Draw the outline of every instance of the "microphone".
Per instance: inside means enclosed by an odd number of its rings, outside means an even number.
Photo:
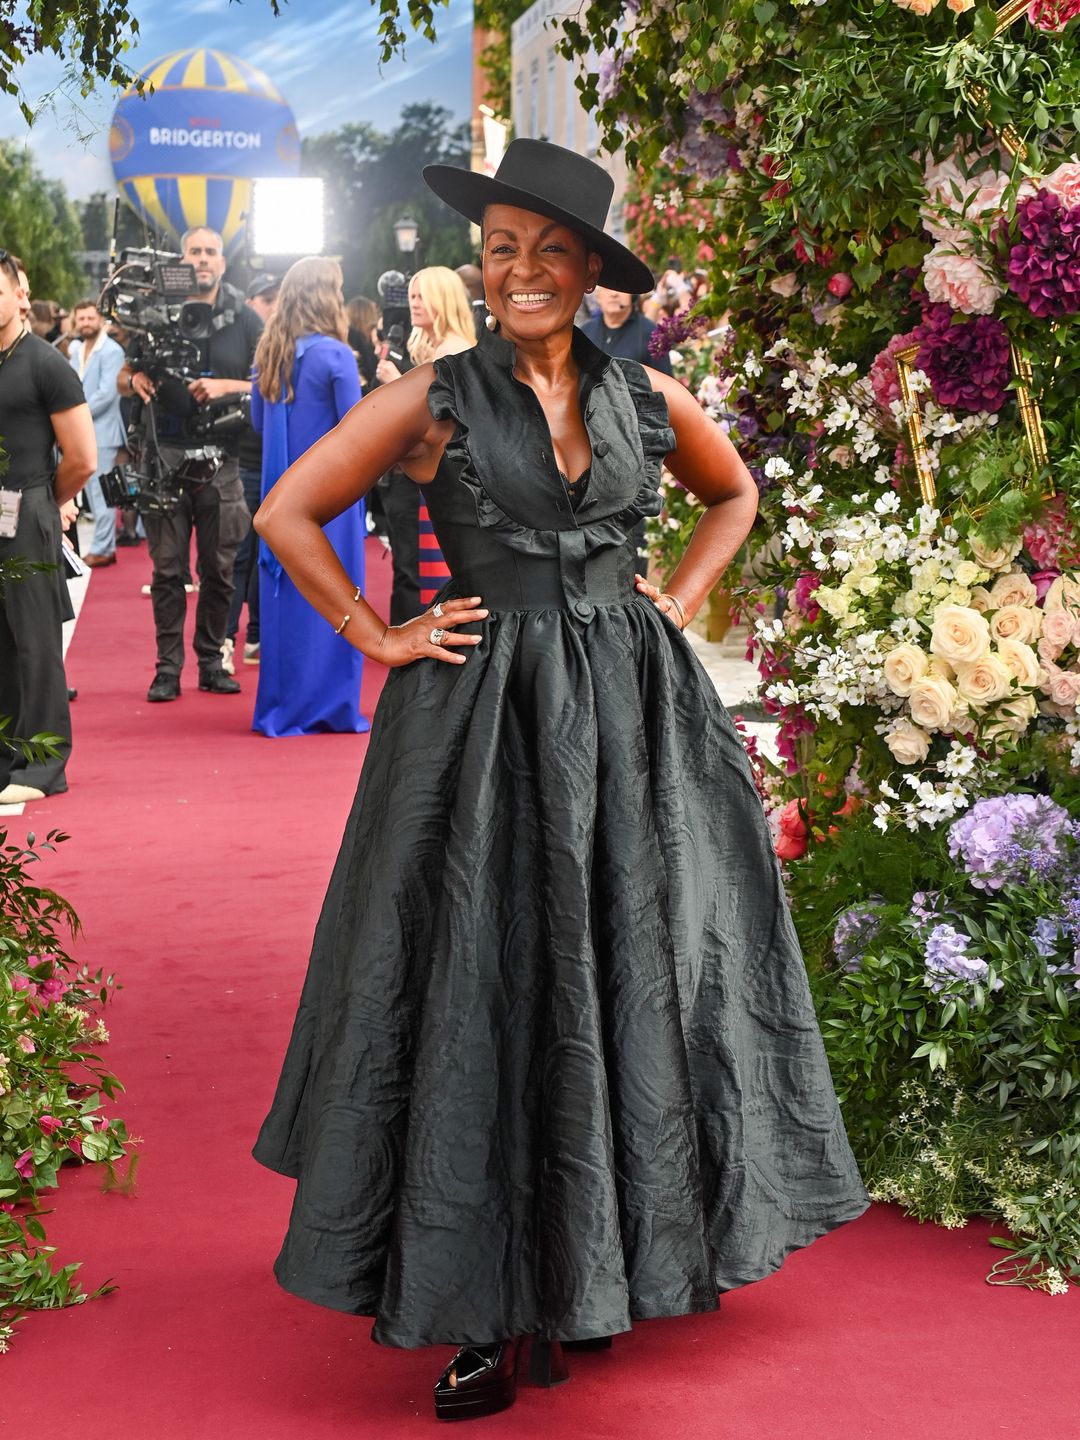
[[[403,327],[399,324],[393,324],[387,334],[387,347],[386,356],[402,371],[405,358],[405,340]]]

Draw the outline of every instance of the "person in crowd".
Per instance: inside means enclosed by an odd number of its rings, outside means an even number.
[[[252,406],[253,421],[263,440],[263,485],[267,493],[286,469],[339,422],[362,397],[355,357],[345,342],[347,330],[340,265],[323,257],[306,257],[289,268],[282,282],[278,305],[260,341],[255,360],[257,377]],[[338,635],[333,634],[293,584],[272,552],[264,550],[260,557],[261,659],[253,729],[272,737],[322,732],[359,733],[370,725],[359,709],[363,656]],[[337,559],[353,577],[357,597],[363,588],[365,528],[362,499],[327,524],[325,537]]]
[[[869,1203],[845,1134],[769,830],[744,747],[682,631],[745,540],[757,510],[756,485],[720,426],[670,376],[599,351],[572,324],[583,292],[597,284],[632,294],[652,288],[649,269],[603,229],[614,183],[600,166],[546,141],[512,140],[494,177],[439,164],[423,172],[435,193],[482,228],[485,294],[499,333],[487,343],[421,366],[360,404],[340,427],[300,459],[262,503],[255,526],[331,629],[390,669],[274,1102],[254,1148],[258,1161],[299,1181],[276,1276],[287,1290],[340,1311],[375,1317],[373,1339],[394,1346],[461,1345],[434,1388],[436,1415],[460,1420],[512,1404],[523,1337],[532,1337],[532,1375],[543,1384],[567,1379],[559,1341],[598,1349],[635,1321],[716,1309],[719,1293],[769,1275],[789,1253],[862,1213]],[[363,601],[323,535],[322,524],[357,501],[395,461],[423,485],[454,575],[432,609],[401,626],[389,626]],[[630,534],[637,516],[659,513],[662,463],[702,502],[701,520],[664,593],[635,573]]]
[[[669,317],[687,310],[691,303],[691,291],[690,286],[683,273],[682,260],[677,256],[669,256],[665,270],[645,304],[650,319],[657,319],[662,315]]]
[[[56,565],[61,553],[61,506],[73,499],[97,468],[93,421],[77,374],[46,341],[31,331],[24,320],[25,293],[20,282],[21,261],[0,249],[0,430],[8,466],[0,478],[0,564],[18,560],[25,565]],[[72,746],[68,691],[62,656],[62,583],[56,571],[28,569],[18,578],[8,576],[0,587],[0,714],[13,720],[8,734],[25,739],[44,732],[60,737],[55,756],[30,758],[0,742],[0,804],[28,802],[67,790],[66,766]],[[61,451],[59,465],[54,458],[57,445]]]
[[[82,558],[91,569],[114,564],[116,559],[116,511],[105,500],[98,477],[112,469],[120,457],[126,458],[126,431],[121,414],[121,399],[117,383],[124,360],[124,351],[107,333],[104,319],[94,299],[88,298],[76,303],[73,313],[76,335],[67,359],[80,378],[93,419],[97,445],[98,471],[87,483],[84,494],[94,526],[90,549]]]
[[[258,316],[264,327],[275,309],[280,288],[280,281],[276,276],[265,272],[257,275],[249,282],[246,292],[246,302]]]
[[[346,302],[346,312],[348,324],[347,342],[356,355],[363,390],[366,394],[379,383],[376,377],[379,318],[379,309],[374,300],[359,294]]]
[[[243,664],[256,665],[260,662],[260,607],[257,539],[249,520],[234,562],[233,575],[233,591],[226,623],[226,637],[222,647],[222,665],[227,674],[234,675],[236,646],[242,609],[247,605],[247,620],[243,650]],[[240,441],[238,458],[240,479],[246,506],[252,516],[261,501],[262,471],[262,451],[261,438],[253,427],[246,427]],[[247,287],[246,302],[265,326],[276,308],[281,282],[273,275],[265,273],[255,277]]]
[[[391,623],[400,624],[418,614],[450,574],[427,510],[417,486],[401,468],[394,468],[380,487],[387,524],[394,570],[391,599]],[[477,344],[477,332],[469,295],[459,275],[445,267],[429,267],[418,272],[410,279],[408,293],[412,329],[408,341],[408,353],[413,366],[463,351]],[[383,384],[400,377],[401,370],[387,357],[381,361],[376,374]]]
[[[227,450],[226,462],[213,479],[197,489],[184,491],[176,508],[165,514],[146,515],[144,522],[154,568],[151,589],[157,644],[157,668],[146,697],[153,703],[178,700],[184,659],[185,585],[193,529],[197,542],[200,580],[194,638],[200,690],[219,695],[239,694],[241,685],[223,669],[222,649],[233,586],[235,556],[250,520],[240,477],[240,463],[250,464],[258,448],[246,424],[235,434],[216,436],[214,443]],[[226,262],[222,237],[211,228],[200,226],[187,231],[182,238],[182,258],[195,269],[196,289],[189,299],[210,304],[213,316],[210,337],[192,342],[199,348],[201,375],[186,387],[166,386],[161,394],[148,371],[138,336],[120,376],[120,394],[133,393],[154,409],[154,421],[166,463],[179,463],[185,452],[206,442],[193,440],[187,423],[196,408],[250,391],[255,348],[262,331],[262,323],[239,291],[224,281]]]
[[[595,291],[598,312],[580,328],[603,353],[630,359],[651,366],[667,376],[672,374],[670,362],[667,356],[654,359],[649,356],[648,342],[656,326],[642,314],[638,297],[598,285]]]
[[[486,333],[485,324],[487,309],[484,294],[482,270],[474,264],[468,263],[457,267],[455,272],[462,281],[468,293],[478,339],[482,342]]]

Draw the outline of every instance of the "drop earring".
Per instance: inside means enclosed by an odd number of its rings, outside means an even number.
[[[487,329],[493,333],[497,331],[499,324],[498,319],[489,311],[486,316],[484,323]]]

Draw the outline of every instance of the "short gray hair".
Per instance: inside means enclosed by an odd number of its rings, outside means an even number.
[[[224,241],[221,234],[208,224],[200,224],[189,227],[181,236],[181,251],[185,250],[190,237],[199,232],[207,232],[216,238],[224,255]]]

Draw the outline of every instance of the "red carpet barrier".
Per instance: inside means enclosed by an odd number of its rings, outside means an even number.
[[[190,657],[179,703],[151,706],[144,699],[154,659],[145,552],[121,551],[118,566],[95,575],[69,658],[70,682],[78,687],[70,795],[33,806],[12,832],[62,825],[73,837],[41,875],[74,902],[86,927],[75,953],[116,971],[125,986],[105,1019],[112,1036],[108,1059],[128,1088],[115,1107],[143,1142],[137,1199],[101,1195],[96,1169],[65,1172],[48,1230],[61,1260],[82,1259],[88,1287],[113,1277],[119,1293],[79,1309],[31,1316],[0,1363],[0,1434],[99,1440],[373,1440],[442,1432],[431,1411],[431,1388],[449,1352],[382,1351],[368,1341],[369,1322],[314,1308],[279,1291],[270,1272],[292,1200],[293,1184],[256,1166],[248,1152],[271,1096],[304,970],[310,937],[365,751],[366,736],[265,740],[249,730],[257,671],[237,665],[242,697],[200,695]],[[1076,1292],[1060,1298],[987,1288],[982,1278],[993,1259],[983,1221],[946,1233],[876,1205],[865,1217],[790,1258],[776,1275],[725,1298],[719,1315],[641,1324],[606,1353],[571,1356],[572,1384],[551,1392],[524,1388],[513,1411],[474,1424],[478,1440],[926,1440],[987,1440],[987,1436],[1063,1440],[1077,1433],[1074,1375],[1080,1331]],[[386,614],[391,568],[380,547],[369,541],[369,594]],[[363,702],[371,714],[384,673],[368,661]]]

